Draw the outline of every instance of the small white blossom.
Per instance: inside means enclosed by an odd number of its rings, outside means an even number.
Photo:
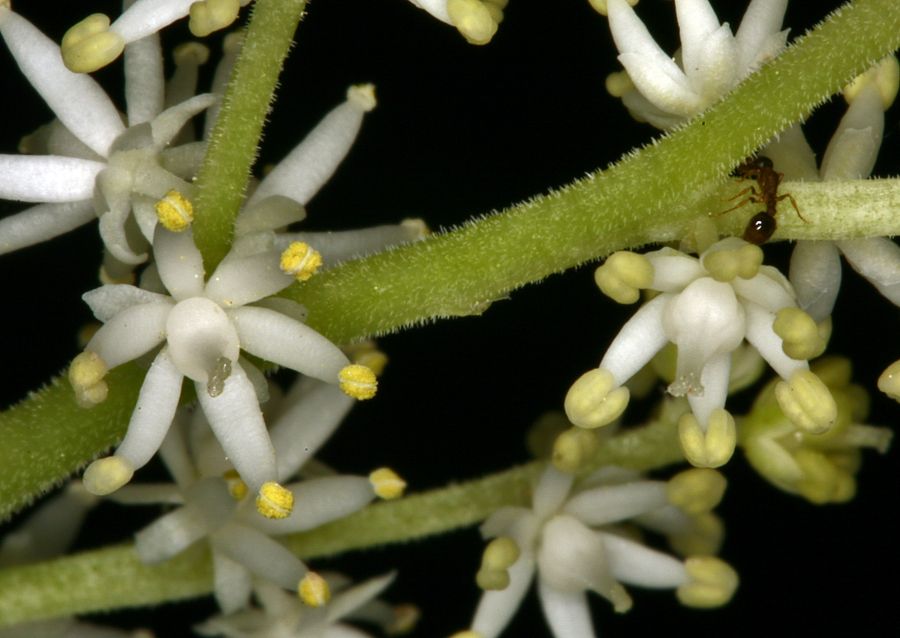
[[[104,323],[75,362],[89,360],[84,369],[73,364],[69,376],[81,404],[96,403],[95,389],[105,387],[104,372],[162,347],[156,355],[142,387],[126,436],[115,456],[95,462],[86,472],[85,483],[95,493],[110,493],[129,480],[134,470],[146,464],[158,449],[175,414],[184,377],[193,380],[199,400],[224,449],[246,483],[256,492],[277,478],[275,455],[260,410],[255,387],[263,382],[259,371],[240,357],[240,350],[335,385],[359,399],[374,396],[375,377],[367,367],[352,364],[337,346],[304,324],[305,312],[290,300],[265,298],[287,287],[295,279],[278,268],[278,253],[271,251],[243,257],[228,256],[205,283],[202,258],[194,243],[191,229],[176,234],[159,224],[154,245],[156,273],[169,296],[128,285],[106,285],[83,296],[98,319]]]
[[[590,638],[594,636],[585,590],[591,590],[608,599],[619,613],[629,610],[633,602],[620,582],[649,588],[677,588],[682,603],[694,606],[716,606],[728,602],[737,585],[737,575],[725,563],[713,557],[693,558],[684,562],[632,540],[613,524],[648,515],[658,529],[671,528],[676,518],[686,522],[686,515],[669,503],[666,482],[644,480],[636,473],[613,467],[606,468],[589,477],[571,494],[575,477],[547,467],[535,489],[532,508],[503,507],[490,516],[481,527],[482,536],[496,539],[488,546],[478,580],[490,589],[483,594],[471,626],[472,633],[483,638],[496,638],[504,629],[520,604],[536,572],[538,593],[546,619],[556,638]],[[698,579],[703,579],[717,595],[704,601],[696,592]],[[718,575],[714,578],[707,577],[712,570]]]
[[[634,116],[664,130],[672,128],[707,108],[765,62],[774,57],[784,48],[787,34],[781,27],[787,0],[752,0],[735,36],[727,23],[720,24],[708,0],[675,0],[675,4],[682,46],[673,59],[662,50],[626,0],[607,0],[610,29],[620,54],[618,58],[627,73],[614,91]]]
[[[232,454],[226,454],[205,413],[198,408],[193,414],[180,409],[160,448],[160,455],[175,480],[175,484],[131,484],[110,497],[121,503],[167,503],[181,505],[137,533],[135,547],[140,559],[150,565],[170,559],[200,539],[207,539],[212,547],[216,598],[223,612],[229,614],[247,605],[254,575],[296,592],[302,586],[321,584],[314,573],[273,537],[314,528],[355,512],[375,498],[377,491],[368,477],[329,474],[287,484],[271,492],[279,500],[297,502],[297,510],[289,517],[270,519],[258,515],[259,503],[240,476],[232,470]],[[283,400],[274,400],[269,412],[278,482],[286,482],[299,473],[340,423],[353,402],[332,385],[304,377]],[[309,591],[300,591],[306,603],[311,604]],[[328,599],[328,588],[320,592]]]
[[[130,265],[143,262],[157,222],[155,204],[173,188],[190,198],[195,188],[189,181],[198,170],[206,145],[198,142],[170,148],[170,142],[190,119],[217,101],[213,94],[197,95],[165,110],[161,52],[156,36],[135,42],[126,52],[126,97],[128,105],[127,128],[110,98],[92,78],[71,72],[62,65],[59,47],[18,14],[0,5],[0,32],[24,74],[59,119],[25,142],[41,155],[0,155],[0,198],[42,203],[0,221],[0,253],[12,251],[63,234],[99,216],[101,237],[115,258]],[[140,234],[130,233],[127,222],[133,211]]]
[[[621,330],[602,359],[599,368],[583,375],[568,392],[565,405],[569,420],[582,427],[598,427],[613,421],[624,411],[630,395],[623,385],[670,342],[677,346],[676,378],[667,391],[676,396],[686,395],[694,415],[685,415],[679,423],[682,446],[692,464],[714,468],[730,459],[736,440],[733,417],[724,410],[729,384],[733,353],[746,339],[786,382],[779,392],[779,401],[800,428],[822,432],[834,422],[834,403],[826,389],[809,371],[807,359],[820,354],[825,344],[812,320],[797,308],[796,295],[788,280],[775,268],[762,265],[762,249],[735,237],[716,242],[697,259],[668,247],[643,255],[616,252],[597,272],[596,279],[600,289],[622,303],[637,300],[637,290],[644,288],[662,293],[645,303]]]
[[[322,574],[329,587],[335,593],[327,606],[320,608],[311,608],[298,597],[273,586],[265,581],[254,582],[254,593],[261,606],[239,611],[231,615],[216,616],[195,627],[195,631],[204,636],[223,636],[227,638],[367,638],[369,635],[339,621],[356,619],[357,615],[373,602],[378,595],[391,584],[395,574],[389,574],[349,587],[345,579],[335,574]]]

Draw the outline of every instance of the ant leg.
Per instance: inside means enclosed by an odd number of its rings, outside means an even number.
[[[754,196],[750,196],[735,206],[727,210],[712,214],[710,214],[710,217],[717,217],[742,207],[748,204],[753,203],[762,203],[762,200],[758,199]],[[729,200],[721,200],[724,201],[731,201]]]
[[[804,218],[800,212],[795,200],[790,194],[784,194],[778,197],[777,197],[776,201],[781,201],[785,199],[789,199],[796,212],[798,216],[802,220],[806,223],[809,222]]]
[[[748,193],[753,193],[754,196],[758,194],[753,185],[751,185],[741,191],[731,198],[721,199],[722,202],[732,201]]]

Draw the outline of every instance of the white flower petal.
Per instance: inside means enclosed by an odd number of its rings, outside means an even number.
[[[135,534],[135,549],[142,562],[149,565],[159,564],[176,555],[207,534],[207,528],[200,513],[190,505],[186,505],[166,514]]]
[[[163,110],[165,82],[163,72],[163,57],[158,34],[155,33],[126,45],[124,51],[125,87],[127,110],[127,118],[129,126],[151,121]]]
[[[729,27],[726,23],[714,31],[707,37],[696,63],[696,67],[689,67],[685,64],[685,72],[690,80],[697,94],[703,99],[705,106],[709,105],[733,87],[739,80],[737,68],[737,55]]]
[[[294,495],[295,510],[289,517],[276,520],[262,517],[254,510],[245,510],[250,516],[249,523],[270,535],[282,535],[315,528],[333,520],[343,518],[361,509],[375,498],[375,494],[368,478],[352,476],[334,476],[306,480],[286,486]]]
[[[746,9],[738,30],[735,36],[735,44],[739,56],[738,69],[749,70],[760,60],[760,54],[765,51],[765,45],[773,36],[781,34],[781,27],[788,0],[753,0]]]
[[[85,159],[56,156],[0,155],[0,198],[19,201],[56,203],[73,202],[90,199],[93,195],[94,186],[97,175],[104,169],[105,164]]]
[[[286,589],[296,591],[300,581],[308,572],[306,566],[285,547],[256,529],[231,522],[213,535],[212,540],[214,549],[221,552],[242,565],[255,575],[273,582]]]
[[[204,289],[204,272],[202,256],[194,243],[192,230],[190,228],[180,233],[171,232],[160,224],[155,230],[154,253],[159,275],[172,297],[178,301],[201,295]]]
[[[294,277],[283,272],[280,266],[280,254],[274,250],[248,256],[223,260],[207,282],[204,295],[225,308],[240,306],[261,300],[282,290],[295,281]]]
[[[532,498],[532,508],[535,515],[539,518],[543,518],[557,511],[563,504],[568,495],[574,481],[574,475],[557,470],[551,466],[547,466],[534,490]]]
[[[236,331],[223,310],[213,302],[201,297],[192,297],[180,302],[170,310],[165,327],[167,339],[173,361],[181,373],[193,380],[202,383],[207,383],[223,357],[228,359],[231,364],[236,364],[239,356],[239,343]],[[238,369],[238,365],[232,365],[232,369]]]
[[[97,319],[105,323],[127,308],[144,304],[163,304],[174,305],[168,296],[155,293],[133,286],[124,284],[105,285],[84,294],[82,298],[89,306]]]
[[[841,241],[837,243],[838,248],[842,251],[849,264],[859,273],[875,285],[879,292],[895,305],[900,305],[900,247],[888,238],[868,238],[862,239]]]
[[[535,561],[529,549],[523,548],[522,553],[517,561],[507,570],[510,578],[510,584],[503,590],[486,591],[482,594],[471,625],[471,629],[485,638],[496,638],[505,628],[520,605],[530,585],[535,570]]]
[[[610,345],[599,366],[611,372],[617,384],[623,384],[635,374],[665,346],[668,340],[662,325],[662,317],[667,303],[672,298],[670,294],[663,293],[643,305],[623,327]]]
[[[151,123],[153,139],[156,149],[160,151],[169,144],[189,120],[217,102],[219,98],[215,95],[207,93],[196,96],[169,108],[155,116]],[[206,146],[201,143],[201,148]]]
[[[594,638],[595,635],[585,592],[562,592],[548,586],[543,580],[538,578],[538,593],[544,615],[555,638]]]
[[[592,489],[580,492],[568,500],[562,510],[566,514],[573,516],[588,526],[594,527],[632,518],[640,514],[665,506],[668,502],[666,495],[666,483],[659,481],[640,481],[623,485],[597,487]]]
[[[713,33],[720,29],[720,23],[714,11],[707,0],[676,0],[675,5],[680,35],[682,64],[686,75],[691,79],[695,90],[699,89],[696,77],[692,77],[695,71],[699,71],[704,62],[706,48]]]
[[[217,603],[223,614],[230,615],[244,608],[249,604],[253,584],[251,574],[244,566],[220,552],[212,551],[214,575],[214,593]]]
[[[675,588],[690,580],[682,562],[669,555],[649,548],[641,544],[613,534],[598,532],[605,543],[610,567],[615,579],[626,583],[649,588]]]
[[[110,27],[110,31],[120,34],[127,43],[136,41],[158,31],[164,27],[188,15],[190,7],[195,0],[138,0],[115,20]]]
[[[183,376],[175,367],[168,354],[168,349],[164,348],[156,357],[144,380],[124,439],[116,451],[116,455],[125,457],[133,463],[135,469],[142,467],[150,460],[159,448],[174,418],[180,396]]]
[[[691,409],[701,428],[705,432],[709,423],[709,419],[714,409],[719,408],[724,408],[727,399],[732,361],[732,352],[728,351],[714,355],[708,360],[701,373],[700,382],[705,391],[701,394],[690,392],[687,396]],[[748,316],[748,325],[750,320]]]
[[[330,383],[337,383],[340,370],[349,365],[349,361],[339,348],[315,331],[303,324],[269,309],[246,306],[229,310],[229,315],[237,330],[242,348],[253,355]]]
[[[753,303],[765,308],[774,313],[786,307],[796,305],[796,295],[790,283],[780,271],[770,266],[761,266],[758,275],[749,280],[738,277],[731,282],[732,289],[744,300]]]
[[[396,572],[391,572],[382,576],[370,579],[362,583],[348,589],[333,597],[326,609],[327,613],[325,623],[330,624],[344,618],[374,599],[390,585],[396,576]]]
[[[64,125],[83,142],[97,153],[105,157],[109,148],[115,139],[125,128],[113,103],[102,89],[89,75],[72,73],[64,66],[59,47],[26,20],[12,11],[6,10],[0,16],[0,31],[23,73]]]
[[[541,580],[548,586],[561,592],[572,593],[590,589],[613,601],[620,586],[616,583],[610,570],[604,540],[600,534],[588,528],[578,520],[568,515],[558,515],[546,523],[543,530],[543,541],[538,551],[537,560]]]
[[[748,301],[745,305],[747,321],[746,336],[747,341],[752,344],[775,371],[785,380],[789,380],[792,374],[797,370],[809,368],[807,361],[791,359],[783,351],[783,340],[772,330],[776,314]]]
[[[831,314],[840,288],[842,273],[839,250],[834,242],[801,240],[796,243],[790,260],[790,280],[798,295],[797,304],[817,322],[821,322]]]
[[[820,172],[823,180],[844,180],[868,178],[875,164],[882,142],[884,126],[883,108],[881,95],[876,84],[871,84],[858,93],[846,112],[830,142],[823,157]]]
[[[810,147],[804,135],[800,124],[796,122],[771,140],[760,150],[759,155],[769,157],[777,171],[783,173],[785,180],[819,181],[819,171],[817,166],[815,154]]]
[[[176,485],[168,483],[142,483],[138,484],[130,483],[104,497],[120,504],[137,505],[164,504],[169,505],[185,505],[185,500],[180,488]]]
[[[0,255],[45,241],[70,231],[95,219],[96,215],[91,200],[60,203],[52,203],[40,204],[4,218],[0,220]]]
[[[231,374],[225,382],[224,392],[216,397],[211,397],[204,386],[197,384],[197,394],[210,425],[226,454],[243,480],[254,494],[258,492],[265,482],[278,481],[275,454],[257,400],[255,390],[239,365],[234,365]]]
[[[663,110],[682,117],[690,117],[702,110],[707,104],[693,91],[682,71],[667,57],[668,63],[661,62],[657,57],[636,53],[622,53],[617,58],[628,73],[636,87],[651,103]]]
[[[95,352],[106,361],[109,370],[141,356],[164,341],[166,337],[166,320],[173,307],[166,303],[147,303],[126,308],[107,321],[95,334],[85,349]]]
[[[343,262],[373,254],[420,239],[416,229],[409,225],[397,224],[345,231],[328,232],[290,233],[277,234],[274,247],[281,252],[295,241],[302,241],[318,251],[322,256],[324,267],[328,268]]]

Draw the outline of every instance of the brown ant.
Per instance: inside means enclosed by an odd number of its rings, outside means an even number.
[[[713,215],[718,216],[742,207],[750,203],[762,203],[766,206],[765,210],[754,215],[748,223],[744,233],[743,239],[752,244],[761,245],[771,238],[777,228],[775,217],[777,210],[777,202],[788,198],[800,218],[806,221],[802,216],[793,197],[789,194],[777,195],[777,189],[785,175],[774,170],[772,160],[763,156],[749,159],[737,167],[737,171],[741,176],[740,181],[751,179],[757,182],[758,189],[752,185],[746,188],[733,197],[722,201],[730,201],[749,193],[746,199],[730,209]]]

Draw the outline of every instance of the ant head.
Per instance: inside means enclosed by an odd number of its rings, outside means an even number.
[[[760,169],[765,169],[763,168],[772,169],[773,167],[773,163],[771,159],[767,157],[763,156],[758,156],[749,163],[753,168]]]

